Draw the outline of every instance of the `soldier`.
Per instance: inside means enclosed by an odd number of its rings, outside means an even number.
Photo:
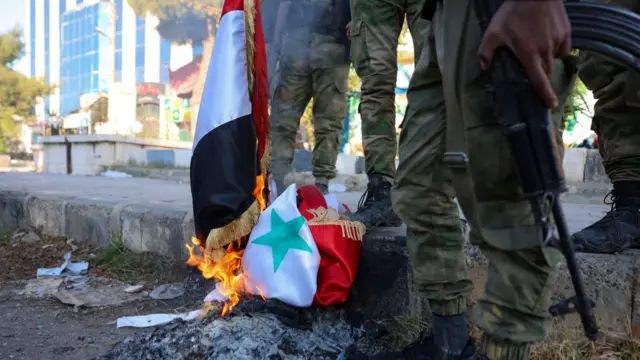
[[[576,75],[569,61],[554,61],[554,57],[570,55],[570,28],[562,0],[534,1],[508,0],[499,8],[482,40],[471,1],[427,0],[425,7],[427,18],[432,18],[432,26],[409,87],[408,107],[399,141],[400,159],[392,196],[395,211],[407,225],[407,241],[416,289],[429,303],[423,310],[425,318],[432,318],[432,332],[400,353],[380,354],[379,359],[462,359],[527,360],[533,343],[545,338],[550,321],[548,309],[560,252],[543,244],[529,204],[524,198],[505,133],[494,114],[489,73],[485,71],[496,47],[506,45],[518,56],[533,83],[553,111],[553,121],[559,123],[562,116],[562,102],[570,93]],[[489,262],[488,278],[483,296],[475,304],[475,323],[483,332],[478,354],[468,334],[467,310],[470,305],[472,284],[468,275],[457,207],[452,200],[456,192],[459,198],[472,196],[470,190],[475,190],[479,220],[483,231],[472,236]],[[454,126],[467,132],[451,134],[448,141],[466,142],[475,189],[452,188],[452,175],[442,162],[446,149],[445,132]]]
[[[368,228],[379,226],[398,226],[402,223],[393,211],[391,205],[390,192],[395,175],[395,160],[397,151],[395,93],[397,77],[397,54],[398,40],[406,17],[413,41],[415,53],[420,55],[428,26],[428,21],[420,17],[420,11],[425,0],[351,0],[353,19],[350,25],[350,32],[352,44],[352,60],[357,74],[362,80],[359,110],[362,121],[362,137],[364,146],[366,171],[369,179],[367,190],[356,213],[352,215],[352,219],[364,223]]]
[[[336,173],[335,165],[339,151],[340,135],[344,118],[346,114],[346,96],[349,69],[346,27],[350,19],[348,0],[297,0],[290,3],[282,35],[284,43],[280,54],[278,79],[271,105],[271,121],[273,151],[271,170],[278,192],[284,191],[284,177],[291,171],[297,133],[302,115],[311,98],[314,100],[313,110],[315,142],[312,159],[313,173],[318,189],[327,193],[329,180],[335,177]]]
[[[637,118],[640,111],[640,79],[636,73],[611,62],[597,54],[584,51],[580,53],[579,76],[587,88],[592,91],[597,100],[591,128],[599,135],[599,151],[602,157],[605,170],[613,185],[613,190],[607,195],[612,199],[611,210],[603,218],[579,232],[575,233],[572,238],[578,251],[602,253],[617,253],[629,247],[640,248],[640,138],[640,123]],[[605,2],[625,7],[636,13],[640,12],[640,0],[613,0]]]

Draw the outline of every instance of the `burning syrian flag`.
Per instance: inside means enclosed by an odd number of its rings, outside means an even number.
[[[233,267],[239,268],[243,245],[265,207],[268,191],[265,187],[270,158],[270,140],[268,130],[268,93],[265,46],[259,7],[254,0],[225,0],[204,87],[202,101],[199,109],[195,134],[190,175],[196,238],[193,242],[203,250],[204,257],[192,255],[187,264],[199,267],[206,278],[215,277],[222,285],[233,280]],[[191,252],[194,247],[188,245]]]

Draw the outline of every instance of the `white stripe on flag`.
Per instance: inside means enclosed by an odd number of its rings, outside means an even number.
[[[245,16],[243,11],[236,10],[228,12],[222,17],[216,35],[214,47],[205,82],[205,86],[207,97],[202,99],[199,107],[193,148],[195,148],[201,139],[212,130],[224,124],[244,116],[251,114],[252,109],[248,87],[246,57]]]

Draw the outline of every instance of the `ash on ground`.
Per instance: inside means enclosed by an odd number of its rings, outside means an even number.
[[[357,327],[346,318],[344,311],[332,310],[296,309],[270,301],[248,300],[240,303],[231,314],[221,318],[214,310],[204,319],[189,322],[177,321],[158,328],[151,333],[140,334],[126,338],[99,360],[185,360],[189,359],[228,360],[264,359],[275,360],[330,359],[361,360],[382,350],[365,332],[362,327]]]

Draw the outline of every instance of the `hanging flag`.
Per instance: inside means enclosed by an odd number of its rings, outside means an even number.
[[[205,257],[216,263],[225,255],[225,249],[230,243],[238,241],[249,235],[266,203],[268,192],[265,188],[271,150],[268,129],[268,95],[265,46],[259,7],[254,0],[225,0],[223,7],[204,87],[202,100],[198,113],[190,172],[194,219],[197,241],[202,248],[206,245]]]

